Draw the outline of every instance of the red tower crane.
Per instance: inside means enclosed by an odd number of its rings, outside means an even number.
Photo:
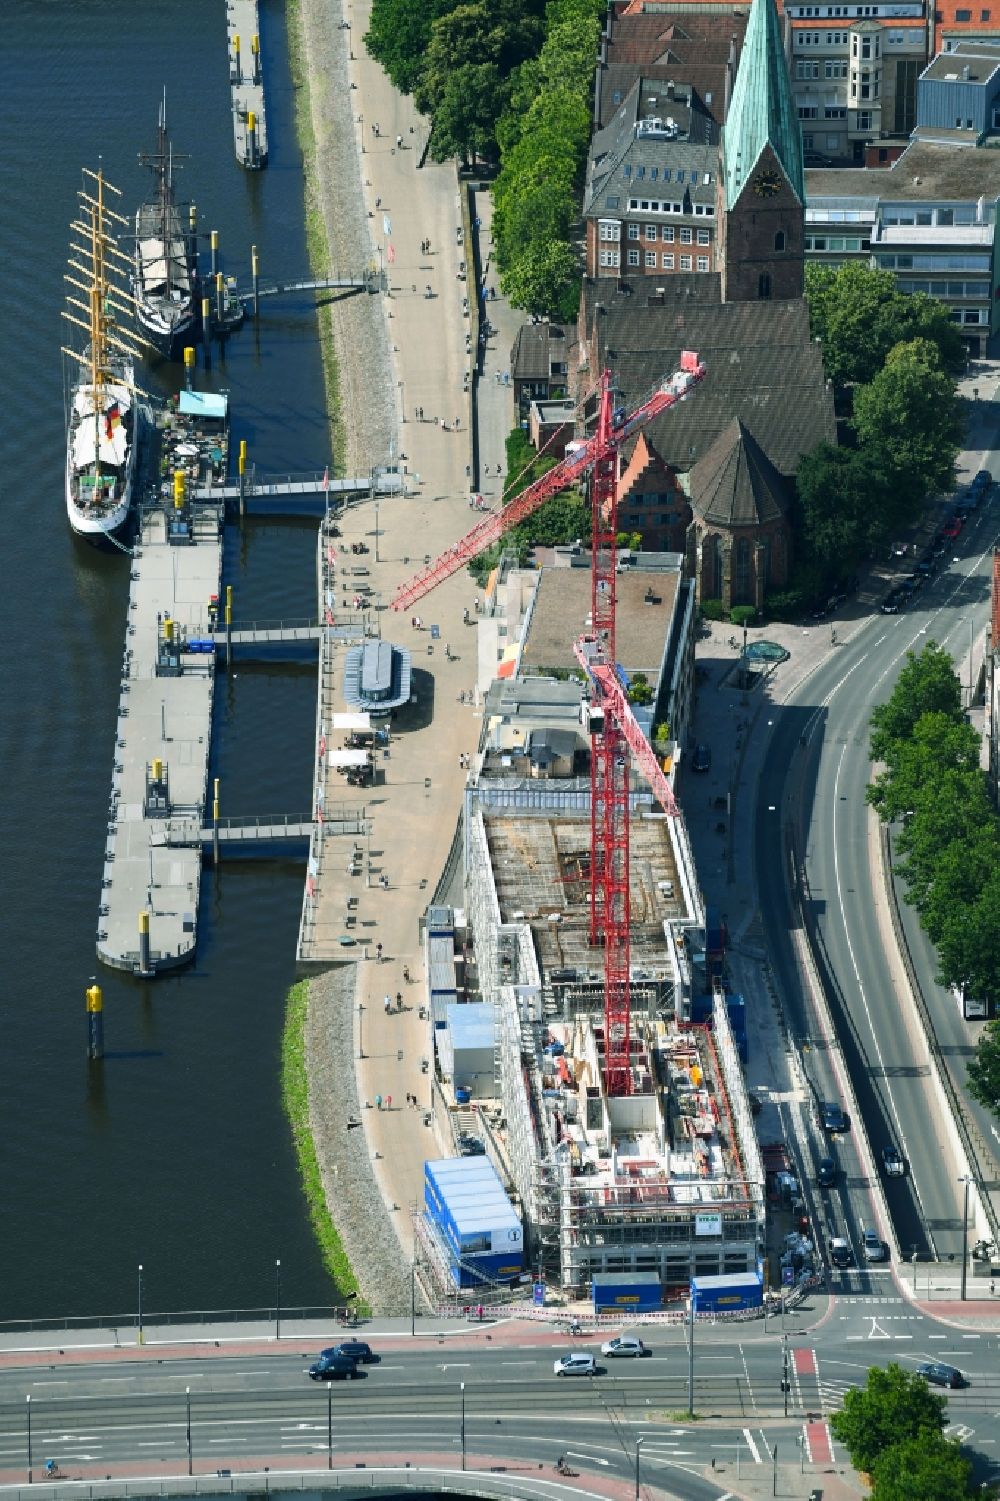
[[[630,1041],[629,750],[665,811],[673,816],[678,811],[672,793],[647,740],[632,713],[618,673],[616,653],[617,518],[618,452],[632,432],[687,397],[706,372],[696,353],[684,351],[678,371],[628,417],[614,408],[610,371],[602,373],[596,432],[586,443],[497,512],[490,515],[398,591],[391,607],[404,611],[552,497],[591,470],[592,516],[591,630],[574,648],[591,681],[591,879],[590,942],[605,949],[604,1019],[605,1029],[605,1089],[612,1096],[631,1093]]]

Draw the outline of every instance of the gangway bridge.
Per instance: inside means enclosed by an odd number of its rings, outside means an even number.
[[[266,853],[276,850],[286,855],[306,857],[316,821],[311,815],[280,815],[243,818],[222,818],[205,826],[197,813],[183,814],[173,813],[150,836],[151,847],[163,849],[198,848],[218,854],[233,856]],[[345,807],[334,811],[321,822],[325,836],[364,835],[368,826],[364,815]]]
[[[265,283],[249,290],[231,289],[228,296],[252,307],[257,299],[327,290],[342,290],[374,293],[386,290],[386,274],[380,268],[372,266],[361,274]]]
[[[258,479],[253,471],[236,484],[198,487],[191,492],[191,499],[200,502],[221,503],[251,515],[324,515],[331,500],[347,500],[357,497],[401,496],[407,494],[407,471],[396,466],[376,466],[368,475],[343,478],[330,477],[329,471]]]

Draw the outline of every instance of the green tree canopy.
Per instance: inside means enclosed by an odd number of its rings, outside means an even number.
[[[809,558],[821,569],[825,578],[843,577],[875,551],[880,550],[897,526],[894,511],[899,495],[877,462],[866,451],[823,444],[802,459],[795,479],[801,508],[802,538]]]
[[[908,737],[895,741],[886,749],[883,757],[888,763],[869,789],[868,800],[884,822],[892,822],[912,810],[919,809],[925,797],[934,793],[934,785],[939,775],[946,770],[978,771],[980,756],[980,740],[975,730],[963,719],[938,711],[927,711],[916,720]]]
[[[410,93],[419,79],[434,20],[453,7],[445,0],[373,0],[369,29],[364,38],[364,42],[371,56],[379,62],[394,85],[404,93]]]
[[[936,345],[922,338],[893,346],[884,365],[868,384],[857,389],[854,402],[854,422],[861,447],[880,453],[896,475],[911,487],[914,498],[949,488],[964,429],[960,405],[952,377],[943,369]]]
[[[871,1501],[968,1501],[974,1493],[971,1487],[973,1465],[963,1454],[957,1441],[929,1430],[924,1431],[885,1450],[874,1465],[872,1476],[874,1482]]]
[[[443,150],[445,139],[457,134],[452,123],[447,130],[439,127],[438,114],[446,105],[453,122],[464,114],[475,120],[475,127],[459,142],[467,147],[469,135],[476,134],[484,143],[476,149],[486,154],[495,151],[495,129],[509,93],[506,81],[513,70],[540,47],[543,31],[541,18],[519,0],[498,0],[496,4],[463,3],[432,21],[429,41],[413,91],[417,107],[433,119],[432,151],[440,160],[451,154]],[[485,67],[493,71],[487,74],[477,72]]]
[[[465,166],[474,157],[489,157],[495,149],[495,126],[507,90],[494,63],[462,66],[449,74],[435,108],[429,150],[433,160],[444,161],[457,156]]]
[[[952,659],[946,650],[930,640],[919,654],[911,651],[907,653],[906,664],[901,671],[892,694],[886,703],[876,706],[871,715],[871,755],[873,760],[891,762],[893,754],[893,743],[912,738],[916,723],[923,714],[938,712],[956,720],[961,716],[961,690]]]
[[[969,1091],[978,1102],[1000,1120],[1000,1019],[989,1021],[980,1035],[974,1056],[968,1063],[967,1073]]]
[[[551,316],[562,322],[571,322],[575,317],[579,306],[580,288],[580,264],[578,252],[567,240],[555,240],[547,244],[533,244],[501,274],[501,288],[512,304],[536,316]]]
[[[873,381],[894,344],[920,338],[931,340],[938,349],[943,370],[956,375],[964,368],[967,356],[961,334],[942,304],[922,294],[902,294],[891,271],[873,268],[854,260],[838,268],[806,264],[805,283],[812,333],[822,341],[824,365],[828,376],[839,387]]]
[[[871,1473],[882,1455],[893,1447],[926,1433],[939,1435],[944,1425],[945,1398],[930,1391],[926,1382],[916,1374],[905,1372],[895,1363],[885,1368],[869,1368],[866,1386],[851,1388],[845,1395],[843,1408],[831,1417],[830,1426],[836,1438],[846,1446],[854,1468]]]

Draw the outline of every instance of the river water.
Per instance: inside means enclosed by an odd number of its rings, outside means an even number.
[[[158,101],[165,85],[174,149],[189,156],[179,172],[179,196],[197,201],[201,229],[220,229],[224,268],[247,283],[251,242],[260,247],[262,280],[305,274],[301,159],[294,135],[282,3],[261,0],[271,162],[260,175],[243,173],[233,156],[223,0],[4,0],[0,80],[0,324],[4,372],[0,427],[3,646],[0,650],[0,756],[3,876],[0,927],[0,1319],[129,1312],[136,1307],[141,1262],[145,1311],[269,1306],[275,1298],[275,1260],[280,1257],[282,1305],[332,1301],[332,1289],[312,1240],[280,1099],[279,1060],[284,995],[291,981],[304,870],[293,863],[229,865],[203,879],[198,959],[192,970],[150,985],[103,970],[107,1058],[101,1068],[87,1068],[84,990],[96,967],[94,945],[128,583],[128,558],[90,549],[69,534],[63,503],[63,274],[81,167],[103,165],[130,215],[151,182],[136,153],[154,149]],[[329,458],[315,312],[308,303],[275,302],[235,337],[202,385],[230,389],[234,448],[243,436],[265,471],[322,469]],[[219,691],[212,753],[226,815],[303,811],[309,806],[315,691],[313,671],[242,668]],[[225,565],[239,619],[312,614],[315,525],[276,522],[229,529]],[[143,377],[153,390],[177,389],[181,370],[162,364]]]

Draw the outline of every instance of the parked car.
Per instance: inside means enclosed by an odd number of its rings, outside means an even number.
[[[461,1155],[466,1156],[477,1156],[486,1154],[486,1145],[480,1138],[467,1134],[459,1136],[458,1143]]]
[[[835,1184],[837,1176],[837,1166],[835,1160],[828,1155],[820,1159],[817,1169],[817,1184],[821,1187],[830,1187]]]
[[[960,517],[954,516],[941,527],[939,535],[945,539],[954,540],[960,535],[963,523]]]
[[[872,1262],[879,1262],[885,1259],[886,1252],[884,1244],[877,1232],[871,1228],[864,1228],[862,1236],[864,1255],[866,1260]]]
[[[882,1150],[882,1160],[885,1173],[889,1176],[903,1176],[905,1172],[905,1163],[901,1154],[895,1146],[887,1145]]]
[[[640,1337],[629,1335],[612,1338],[601,1345],[601,1354],[608,1357],[640,1357],[646,1354],[646,1348]]]
[[[831,1263],[839,1269],[849,1268],[853,1263],[853,1252],[849,1242],[845,1238],[835,1236],[830,1239],[828,1248]]]
[[[971,483],[975,489],[986,491],[991,487],[994,482],[994,478],[990,472],[986,470],[979,470],[975,475]]]
[[[845,1132],[848,1128],[848,1122],[841,1106],[835,1102],[826,1102],[821,1105],[821,1121],[824,1131],[830,1133]]]
[[[558,1358],[554,1363],[554,1374],[558,1376],[593,1375],[597,1374],[598,1367],[594,1356],[589,1354],[575,1352]]]
[[[943,1362],[923,1362],[916,1367],[916,1373],[932,1384],[953,1389],[962,1388],[968,1385],[968,1380],[958,1368]]]
[[[360,1340],[347,1340],[320,1352],[320,1360],[341,1356],[353,1359],[355,1362],[363,1364],[376,1363],[380,1360],[380,1356],[374,1352],[368,1343]]]
[[[707,772],[711,766],[711,749],[707,744],[701,743],[696,746],[692,758],[692,770],[698,772]]]
[[[338,1354],[321,1358],[308,1368],[308,1375],[315,1381],[350,1379],[355,1379],[362,1374],[356,1361],[350,1357]]]

